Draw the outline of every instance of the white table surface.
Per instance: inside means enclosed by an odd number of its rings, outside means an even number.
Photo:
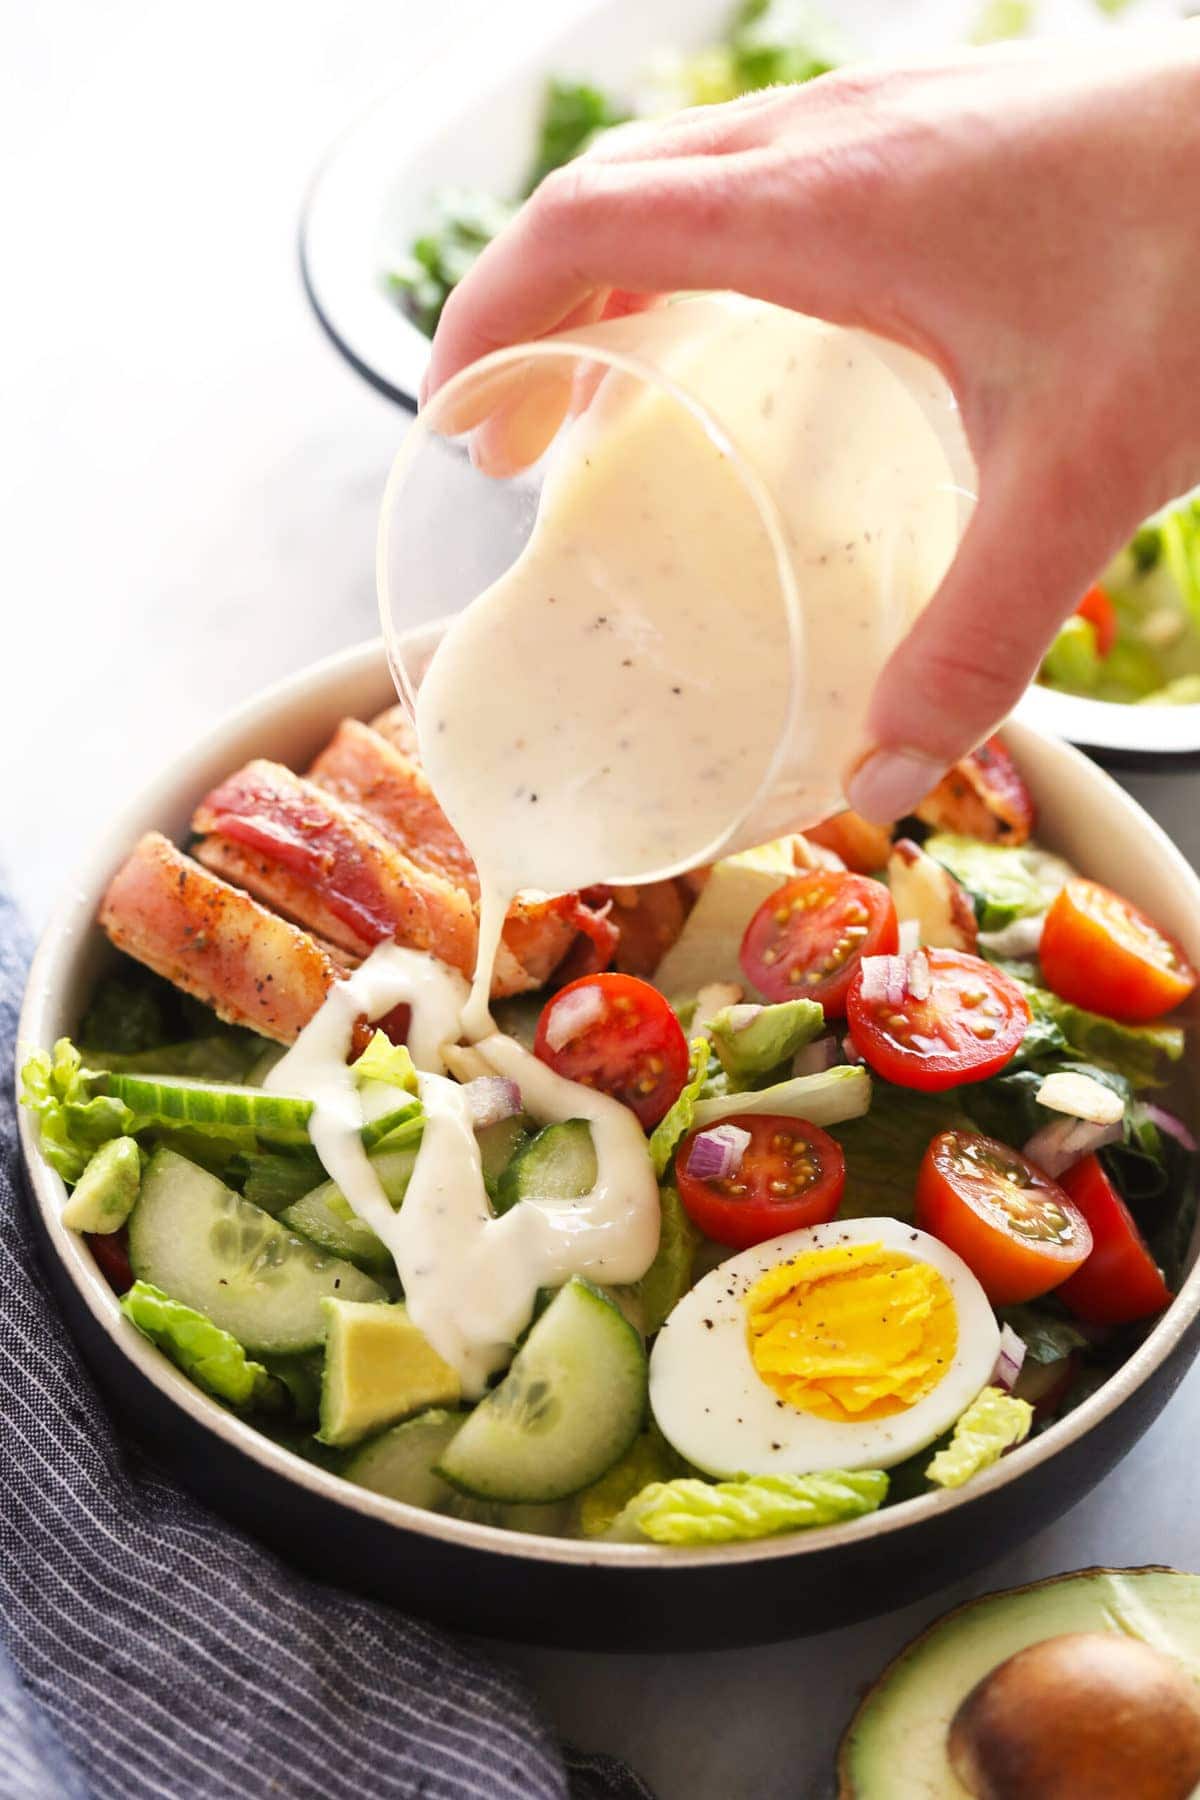
[[[420,80],[421,67],[466,28],[479,0],[211,0],[203,7],[138,0],[59,0],[57,7],[7,7],[0,84],[0,182],[4,275],[0,283],[0,617],[0,741],[5,746],[0,859],[35,925],[41,923],[91,833],[124,796],[220,713],[270,680],[374,629],[373,531],[380,488],[406,419],[344,367],[309,315],[296,270],[296,222],[306,174],[336,131],[376,94]],[[734,1654],[618,1658],[508,1650],[573,1741],[628,1756],[664,1800],[807,1800],[823,1793],[838,1731],[861,1684],[942,1601],[823,1637]],[[1195,1563],[1200,1541],[1194,1504],[1200,1379],[1194,1374],[1135,1453],[1092,1497],[961,1593],[1096,1561]],[[1130,783],[1200,860],[1195,775]]]

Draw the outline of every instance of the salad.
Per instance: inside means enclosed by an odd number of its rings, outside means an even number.
[[[518,1234],[585,1213],[614,1125],[658,1216],[639,1276],[611,1283],[570,1270],[542,1291],[478,1384],[411,1314],[389,1244],[326,1174],[312,1100],[287,1089],[286,1046],[320,1029],[379,957],[398,955],[457,992],[475,956],[475,871],[426,783],[410,729],[397,708],[370,724],[347,719],[306,776],[257,760],[218,785],[196,808],[192,855],[151,832],[112,879],[99,919],[119,953],[70,1038],[29,1054],[21,1075],[45,1159],[64,1181],[63,1224],[83,1235],[129,1321],[201,1389],[289,1449],[355,1484],[421,1508],[520,1531],[669,1546],[741,1541],[845,1521],[921,1493],[960,1486],[1095,1391],[1172,1299],[1195,1219],[1197,1145],[1170,1095],[1185,1036],[1172,1016],[1197,983],[1183,951],[1141,911],[1036,844],[1031,796],[999,739],[957,764],[911,818],[885,832],[850,814],[671,881],[516,902],[508,916],[492,994],[497,1033],[470,1045],[430,1033],[414,1002],[358,1018],[340,1075],[390,1222],[403,1222],[453,1115],[487,1196],[479,1226]],[[465,1262],[440,1278],[485,1310],[493,1298]],[[547,1117],[547,1083],[571,1104]]]
[[[1046,686],[1100,700],[1149,705],[1200,705],[1200,492],[1159,513],[1143,527],[1060,629],[1044,660],[1038,679]]]

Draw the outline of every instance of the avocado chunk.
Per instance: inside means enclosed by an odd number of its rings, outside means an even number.
[[[746,927],[762,902],[796,874],[793,839],[785,838],[715,862],[679,937],[660,962],[653,978],[655,986],[670,999],[692,998],[703,985],[725,980],[744,986],[746,979],[737,956]]]
[[[819,1036],[825,1029],[824,1012],[821,1004],[810,999],[794,999],[756,1008],[733,1006],[723,1008],[709,1023],[709,1033],[718,1057],[731,1080],[752,1085],[755,1078],[766,1076]]]
[[[906,1789],[928,1800],[964,1800],[970,1793],[950,1764],[949,1734],[952,1722],[977,1685],[1020,1651],[1065,1634],[1100,1632],[1138,1640],[1175,1659],[1193,1675],[1200,1667],[1200,1576],[1153,1567],[1120,1570],[1090,1569],[984,1597],[950,1612],[907,1646],[876,1681],[843,1735],[838,1762],[838,1800],[876,1800],[895,1791],[896,1770],[904,1769]]]
[[[405,1306],[346,1301],[331,1296],[322,1302],[327,1329],[318,1436],[323,1443],[339,1447],[349,1445],[427,1407],[455,1405],[461,1396],[459,1377],[409,1319]]]
[[[141,1178],[141,1165],[138,1147],[133,1137],[124,1136],[111,1139],[100,1147],[90,1159],[63,1210],[62,1221],[72,1231],[100,1234],[111,1234],[125,1224],[138,1197]]]

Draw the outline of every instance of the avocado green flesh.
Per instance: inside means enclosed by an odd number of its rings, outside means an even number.
[[[961,1701],[983,1677],[1020,1650],[1048,1638],[1074,1632],[1121,1631],[1177,1658],[1200,1676],[1200,1575],[1150,1568],[1125,1570],[1090,1570],[983,1598],[951,1613],[910,1645],[882,1675],[851,1722],[841,1747],[839,1800],[971,1800],[949,1767],[945,1748],[950,1723]]]

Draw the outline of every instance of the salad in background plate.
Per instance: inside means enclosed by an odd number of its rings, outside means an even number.
[[[652,886],[517,901],[494,994],[497,1023],[586,1097],[610,1096],[634,1119],[662,1216],[658,1252],[638,1281],[607,1287],[576,1275],[546,1291],[478,1400],[408,1316],[388,1249],[327,1177],[309,1134],[310,1102],[261,1084],[333,988],[377,946],[398,938],[442,968],[468,969],[474,954],[474,871],[427,787],[407,724],[395,710],[369,725],[347,719],[305,777],[260,760],[221,782],[196,809],[194,856],[149,833],[110,883],[100,921],[124,957],[98,986],[73,1038],[33,1052],[22,1073],[44,1156],[66,1185],[63,1222],[86,1236],[128,1319],[206,1392],[288,1447],[361,1485],[411,1504],[524,1531],[679,1546],[739,1541],[850,1519],[918,1493],[962,1485],[1097,1388],[1170,1301],[1194,1221],[1196,1144],[1170,1090],[1185,1038],[1171,1016],[1197,979],[1180,949],[1144,914],[1036,844],[1031,798],[1002,744],[994,740],[955,769],[895,833],[843,815],[814,830]],[[475,1045],[441,1051],[461,1087],[492,1215],[582,1206],[598,1176],[586,1118],[539,1119]],[[403,1007],[357,1033],[351,1066],[368,1153],[389,1202],[403,1211],[427,1118]]]

